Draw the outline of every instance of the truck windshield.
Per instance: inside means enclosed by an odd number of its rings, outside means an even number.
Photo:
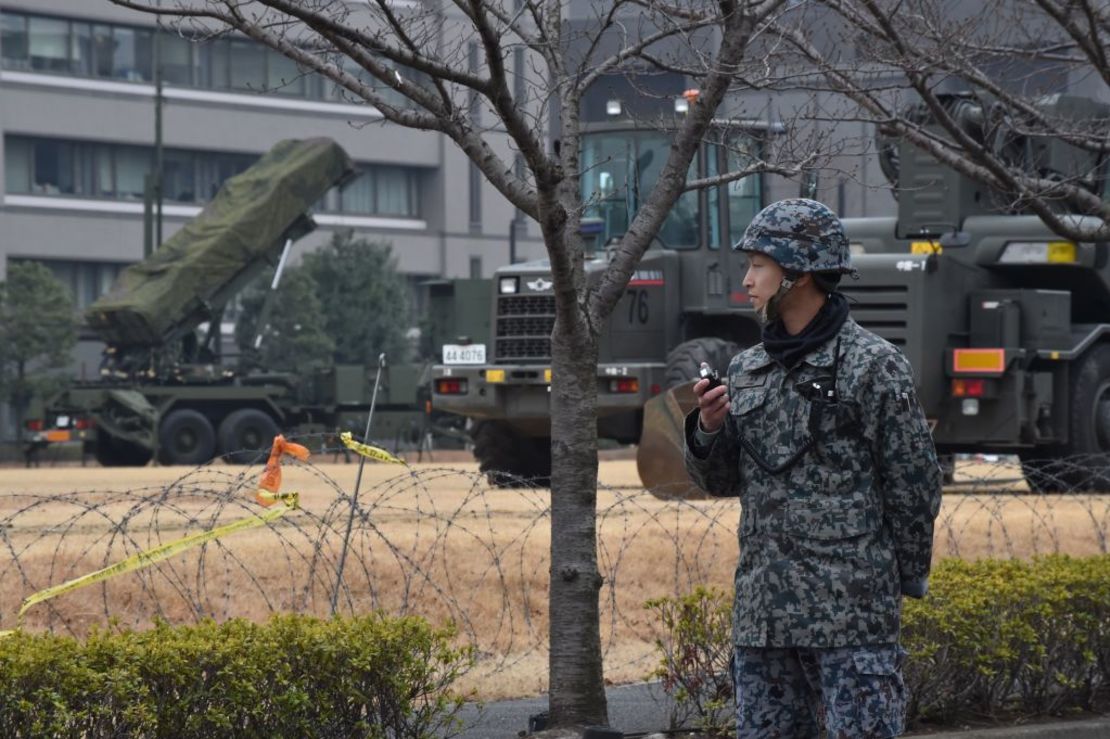
[[[663,132],[641,131],[614,131],[584,135],[583,140],[581,189],[586,206],[585,217],[601,219],[601,244],[624,235],[630,222],[655,185],[669,153],[670,137]],[[696,249],[701,241],[701,223],[698,192],[690,191],[682,194],[668,215],[658,235],[664,247],[674,249]],[[687,177],[697,177],[697,161],[695,157]]]

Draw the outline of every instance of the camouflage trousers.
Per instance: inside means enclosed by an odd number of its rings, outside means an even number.
[[[907,697],[901,672],[905,651],[897,644],[842,648],[737,648],[734,653],[732,670],[735,689],[738,739],[815,739],[825,735],[830,739],[876,739],[899,736],[904,730]]]

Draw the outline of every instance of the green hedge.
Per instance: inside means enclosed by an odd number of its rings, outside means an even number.
[[[0,641],[0,737],[261,737],[284,736],[323,737],[425,737],[449,735],[458,724],[456,716],[463,699],[448,692],[451,682],[472,663],[471,650],[452,648],[452,629],[433,629],[418,617],[392,618],[379,615],[325,620],[282,614],[261,625],[242,620],[175,627],[160,623],[147,632],[100,630],[82,641],[67,637],[18,633]]]
[[[1090,709],[1097,690],[1110,684],[1110,556],[1079,558],[1056,555],[1027,560],[942,561],[930,577],[930,593],[924,600],[904,600],[902,643],[910,653],[904,673],[911,696],[909,721],[950,721],[961,714],[1020,718],[1059,713],[1071,708]],[[662,660],[651,676],[662,680],[663,688],[676,700],[675,722],[695,726],[715,735],[728,736],[733,718],[728,664],[731,648],[727,617],[731,604],[731,593],[699,587],[687,596],[650,601],[647,605],[659,618],[662,633],[656,643]]]

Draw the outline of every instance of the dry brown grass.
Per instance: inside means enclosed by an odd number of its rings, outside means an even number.
[[[486,699],[533,694],[546,690],[548,553],[548,491],[489,490],[473,464],[415,465],[409,470],[381,465],[366,465],[338,605],[342,613],[374,609],[421,614],[435,622],[456,621],[463,639],[478,646],[482,660],[463,683]],[[286,467],[284,490],[299,490],[303,507],[271,527],[235,534],[137,573],[125,574],[33,607],[25,626],[79,634],[111,617],[125,625],[142,628],[156,615],[178,623],[204,616],[262,619],[276,610],[328,614],[357,468],[356,464]],[[0,543],[9,561],[0,577],[0,628],[12,627],[20,600],[36,590],[105,566],[132,553],[255,512],[251,494],[258,470],[215,465],[198,470],[73,468],[0,470]],[[655,626],[642,604],[649,598],[684,592],[697,582],[729,588],[737,552],[735,500],[678,504],[657,500],[639,489],[634,461],[603,462],[599,495],[600,556],[606,585],[602,592],[602,623],[607,677],[615,683],[642,679],[652,666]],[[1097,496],[1046,497],[1006,494],[963,494],[947,493],[937,529],[936,556],[1026,556],[1054,551],[1087,554],[1106,551],[1105,533],[1110,526],[1110,498]],[[1016,471],[994,467],[961,469],[962,475],[1015,477]]]

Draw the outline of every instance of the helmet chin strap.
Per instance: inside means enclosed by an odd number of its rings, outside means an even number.
[[[781,301],[794,286],[797,280],[784,276],[776,293],[766,302],[762,308],[756,310],[756,314],[759,321],[765,325],[773,322],[780,317],[780,313],[779,308]]]

